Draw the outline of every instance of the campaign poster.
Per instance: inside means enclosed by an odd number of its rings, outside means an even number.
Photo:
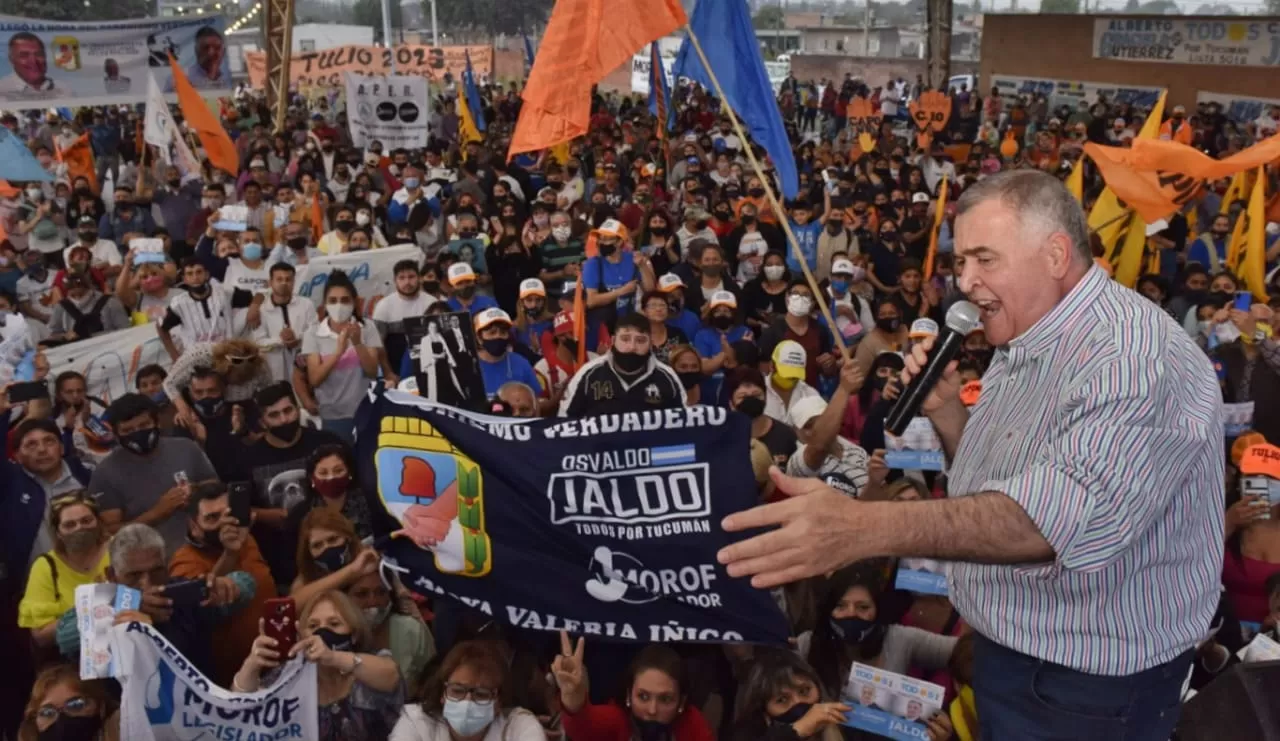
[[[932,559],[915,558],[911,559],[899,559],[894,582],[895,589],[922,594],[948,596],[947,578],[948,568],[946,563]]]
[[[478,350],[471,314],[463,312],[405,318],[404,322],[407,347],[414,376],[402,382],[402,389],[418,393],[424,399],[452,407],[478,410],[484,407],[487,397],[478,359]]]
[[[927,471],[943,471],[946,465],[945,454],[940,440],[930,421],[924,417],[914,417],[901,437],[895,436],[886,432],[886,445],[885,462],[892,469]]]
[[[446,73],[456,80],[461,78],[469,53],[475,75],[490,76],[493,68],[493,46],[483,45],[430,47],[423,45],[401,44],[391,48],[378,46],[350,45],[316,51],[292,53],[290,63],[290,82],[301,89],[317,86],[335,88],[343,86],[343,72],[355,72],[366,75],[408,75],[419,76],[433,82],[442,82]],[[245,52],[246,68],[252,87],[263,90],[266,83],[266,52]]]
[[[416,76],[395,75],[370,76],[349,72],[345,76],[348,127],[355,147],[364,149],[374,140],[381,142],[385,151],[399,148],[418,149],[426,148],[429,135],[428,87],[426,78]]]
[[[852,708],[846,717],[846,725],[899,741],[916,741],[929,738],[926,720],[941,709],[946,691],[939,685],[854,662],[843,693],[845,703]]]
[[[222,16],[176,20],[143,20],[85,23],[34,20],[7,16],[0,19],[0,39],[6,46],[7,54],[0,58],[0,108],[38,108],[132,104],[147,100],[148,72],[153,73],[165,94],[174,92],[169,56],[173,55],[197,91],[214,96],[230,93],[233,86],[224,37],[226,21]]]
[[[1156,15],[1140,16],[1104,16],[1094,20],[1093,53],[1094,58],[1136,62],[1207,65],[1226,67],[1274,67],[1280,64],[1280,22],[1273,18],[1253,20],[1249,19],[1180,18]]]
[[[789,624],[767,590],[754,589],[748,579],[732,579],[716,558],[717,550],[747,535],[726,532],[719,526],[725,515],[752,507],[759,501],[749,459],[749,419],[717,407],[698,406],[568,419],[518,419],[477,414],[438,405],[401,392],[372,390],[356,416],[357,468],[373,505],[382,507],[398,525],[383,550],[384,561],[409,589],[432,598],[456,600],[496,621],[530,630],[579,633],[591,640],[630,642],[748,642],[785,646]]]

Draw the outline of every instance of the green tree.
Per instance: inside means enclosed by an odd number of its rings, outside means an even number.
[[[441,30],[445,32],[483,32],[513,35],[527,32],[546,23],[555,0],[522,0],[518,3],[507,0],[437,0],[437,16]],[[425,25],[429,25],[429,9],[424,13]]]
[[[154,0],[8,0],[0,4],[0,13],[11,14],[27,18],[55,20],[86,21],[113,20],[124,18],[138,18],[154,15]]]
[[[357,0],[352,9],[353,24],[373,27],[374,42],[385,42],[383,38],[383,27],[382,6],[380,0]],[[389,2],[391,17],[391,25],[393,32],[401,27],[401,11],[399,2],[395,0]]]
[[[1080,0],[1042,0],[1040,7],[1040,13],[1071,14],[1078,14],[1080,11]]]
[[[753,26],[758,29],[779,29],[784,27],[784,12],[781,6],[775,5],[770,5],[762,8],[756,13],[753,19]]]

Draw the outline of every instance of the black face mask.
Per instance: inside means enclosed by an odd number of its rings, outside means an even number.
[[[221,397],[212,397],[193,401],[197,410],[201,417],[209,418],[217,416],[224,409],[224,399]]]
[[[292,441],[297,434],[301,426],[300,420],[296,419],[273,427],[269,427],[268,430],[272,436],[280,440],[287,441]]]
[[[340,219],[335,222],[335,228],[340,231],[349,231],[353,228],[355,224],[354,220],[346,219]]]
[[[561,342],[562,346],[571,354],[576,356],[578,348],[578,340],[574,339],[563,339]]]
[[[732,213],[727,210],[719,210],[715,212],[716,218],[722,221],[729,221],[732,217]]]
[[[221,548],[220,533],[220,529],[201,529],[201,534],[198,540],[195,544],[200,547],[206,549],[210,549]]]
[[[99,233],[95,230],[86,230],[78,232],[78,235],[83,242],[87,244],[94,244],[98,239]]]
[[[704,376],[700,371],[686,371],[677,373],[683,388],[687,391],[692,389],[700,384],[703,380]]]
[[[156,448],[159,438],[159,430],[153,427],[147,429],[135,431],[117,438],[123,447],[138,455],[147,455]]]
[[[89,741],[95,738],[101,729],[103,721],[100,716],[83,717],[60,714],[53,724],[44,730],[38,732],[37,737],[38,741]]]
[[[736,410],[742,413],[753,419],[760,417],[764,413],[765,407],[765,400],[757,396],[747,396],[738,405]]]
[[[612,354],[613,360],[618,369],[625,373],[637,373],[645,367],[650,357],[648,353],[643,354],[639,353],[621,352],[613,349]]]
[[[440,288],[440,281],[424,281],[422,284],[422,290],[430,294],[434,294],[438,292]]]
[[[490,355],[495,356],[500,356],[506,353],[509,346],[509,339],[505,338],[493,338],[481,340],[481,348]]]
[[[890,318],[877,318],[876,323],[877,329],[887,333],[893,333],[897,332],[901,324],[901,319],[897,317]]]
[[[741,219],[741,223],[745,226],[751,226],[755,224],[758,218],[754,215],[743,215]]]
[[[844,226],[843,222],[836,221],[834,222],[828,222],[826,226],[828,233],[832,235],[839,235],[843,230]]]
[[[713,316],[711,319],[711,324],[715,329],[723,331],[727,330],[733,326],[733,316]]]
[[[749,197],[756,198],[763,197],[765,194],[765,188],[751,188],[747,190]]]
[[[299,251],[305,249],[309,240],[305,237],[294,237],[288,239],[286,243],[291,250]]]
[[[813,703],[796,703],[784,713],[773,718],[772,721],[779,724],[791,725],[801,720],[813,707]]]
[[[898,238],[898,234],[895,232],[883,232],[881,235],[881,240],[882,242],[891,244],[897,242]]]
[[[604,257],[609,257],[613,255],[617,252],[618,246],[617,244],[610,244],[600,243],[598,246],[599,254]]]
[[[475,296],[476,292],[476,287],[473,285],[467,285],[457,289],[456,294],[463,299],[469,300]]]
[[[331,547],[322,552],[319,556],[315,557],[314,560],[318,567],[326,573],[335,573],[343,568],[348,562],[348,549],[347,545],[344,544]]]
[[[672,732],[671,724],[663,723],[658,721],[638,719],[633,716],[631,720],[636,731],[640,741],[662,741],[666,739],[672,738]]]
[[[313,631],[331,651],[350,652],[354,647],[353,635],[349,633],[339,633],[328,628],[320,628]]]
[[[665,236],[669,234],[669,229],[665,226],[659,226],[650,228],[650,233],[657,236]]]

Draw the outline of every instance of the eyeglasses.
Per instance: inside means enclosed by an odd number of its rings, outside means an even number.
[[[455,683],[445,683],[445,695],[447,699],[455,701],[462,701],[469,698],[480,705],[488,705],[496,699],[498,694],[496,690],[480,687],[472,687]]]
[[[87,711],[91,701],[85,697],[75,696],[66,701],[60,709],[52,704],[47,704],[40,707],[37,712],[37,717],[42,720],[51,721],[55,720],[60,714],[75,715],[82,715]]]

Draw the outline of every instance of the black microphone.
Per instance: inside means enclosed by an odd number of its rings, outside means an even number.
[[[887,415],[884,428],[887,433],[900,437],[906,430],[912,419],[916,417],[923,402],[940,379],[947,365],[956,357],[967,335],[980,325],[980,311],[972,302],[958,301],[948,310],[945,320],[945,327],[929,352],[926,363],[919,374],[913,378],[897,399]]]

